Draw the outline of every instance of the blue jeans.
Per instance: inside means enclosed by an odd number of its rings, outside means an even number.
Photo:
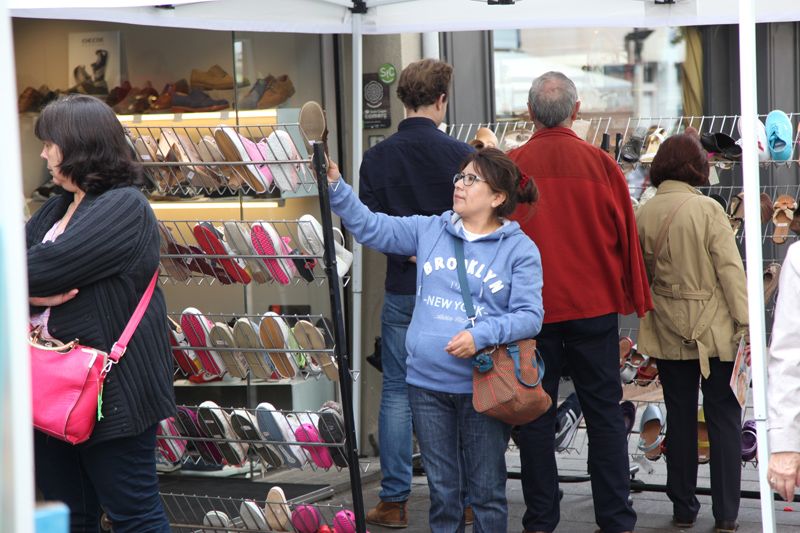
[[[408,388],[415,428],[429,485],[431,503],[429,521],[430,530],[435,533],[463,532],[465,528],[463,506],[466,489],[474,514],[473,532],[495,533],[507,531],[508,513],[506,495],[507,470],[505,456],[510,434],[510,426],[496,419],[477,413],[472,406],[472,394],[452,394],[433,391],[409,385]]]
[[[384,297],[381,332],[382,338],[381,351],[383,372],[381,404],[379,415],[379,436],[380,456],[382,475],[380,499],[386,502],[402,502],[407,500],[410,494],[412,477],[412,422],[406,380],[406,362],[407,354],[405,346],[406,333],[412,317],[416,296],[387,293]]]
[[[94,445],[81,444],[73,445],[48,436],[38,431],[34,431],[36,483],[46,500],[62,501],[70,508],[71,533],[98,532],[101,505],[112,522],[115,533],[168,533],[170,529],[159,493],[159,484],[155,466],[156,428],[155,424],[139,435],[105,441]]]

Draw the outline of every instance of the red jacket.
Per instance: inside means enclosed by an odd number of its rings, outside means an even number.
[[[544,324],[601,316],[611,313],[631,314],[634,310],[640,317],[653,308],[627,183],[619,167],[609,155],[579,138],[569,128],[557,127],[537,131],[527,143],[508,154],[524,173],[534,179],[540,193],[540,201],[534,206],[520,205],[513,217],[538,247],[542,256],[543,279]]]

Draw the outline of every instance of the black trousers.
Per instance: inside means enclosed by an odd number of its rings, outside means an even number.
[[[522,472],[522,485],[526,508],[522,524],[527,531],[554,531],[559,521],[560,515],[558,488],[558,474],[555,456],[555,432],[557,396],[562,364],[568,365],[586,422],[589,442],[589,466],[596,522],[604,533],[616,533],[635,530],[636,513],[628,502],[630,483],[626,432],[620,406],[622,391],[619,372],[618,318],[616,313],[599,317],[545,324],[537,338],[537,345],[545,362],[544,388],[553,399],[553,405],[549,411],[537,420],[522,427],[519,435]]]
[[[99,531],[99,521],[102,505],[112,522],[115,533],[168,533],[170,529],[159,493],[159,483],[155,468],[156,430],[155,424],[137,436],[115,439],[91,445],[83,444],[73,445],[34,431],[36,483],[46,500],[63,502],[70,508],[70,529],[72,533],[95,533]]]
[[[673,503],[673,515],[680,520],[692,520],[697,516],[700,506],[695,494],[697,484],[698,452],[697,414],[698,408],[698,380],[703,392],[703,404],[710,446],[710,468],[713,516],[716,520],[735,521],[738,515],[740,499],[741,467],[741,408],[729,386],[733,363],[711,358],[709,379],[701,378],[699,362],[695,360],[677,361],[659,359],[657,363],[667,411],[666,453],[667,465],[667,495]]]

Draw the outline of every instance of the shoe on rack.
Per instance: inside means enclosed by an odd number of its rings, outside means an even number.
[[[769,305],[771,299],[778,287],[781,269],[781,265],[778,263],[771,263],[766,268],[763,275],[764,297],[765,304]]]
[[[243,500],[240,506],[239,511],[245,529],[262,531],[268,529],[268,525],[262,508],[260,508],[256,502],[252,500]]]
[[[204,371],[208,374],[221,377],[227,371],[223,360],[217,351],[205,348],[210,346],[209,337],[211,329],[214,325],[213,322],[208,319],[196,308],[189,307],[184,310],[181,316],[180,324],[183,332],[194,352],[202,363]]]
[[[253,247],[250,232],[250,227],[246,222],[226,221],[223,225],[225,240],[232,251],[239,255],[258,255]],[[271,277],[264,263],[255,258],[248,258],[243,260],[247,266],[249,273],[256,282],[262,284],[269,281]]]
[[[198,407],[197,415],[199,420],[200,426],[209,437],[223,440],[217,443],[222,453],[230,466],[237,466],[243,464],[247,458],[247,452],[249,445],[238,442],[236,435],[231,424],[230,415],[220,407],[214,401],[204,401]]]
[[[268,492],[264,510],[268,526],[274,531],[286,532],[291,530],[291,511],[289,507],[283,490],[277,486],[273,486]]]
[[[326,402],[322,407],[319,413],[319,419],[317,425],[320,435],[324,442],[331,444],[343,444],[345,440],[344,420],[342,414],[341,406],[333,402]],[[347,468],[348,464],[347,459],[342,449],[337,447],[328,448],[336,466],[343,468]]]
[[[218,65],[214,65],[206,71],[196,69],[192,69],[190,79],[192,89],[219,90],[226,90],[233,89],[234,85],[234,78]]]
[[[276,79],[270,73],[267,77],[258,79],[249,90],[244,97],[241,98],[238,105],[239,109],[248,110],[256,109],[259,101],[267,89]]]
[[[281,379],[292,379],[298,376],[299,370],[293,356],[285,350],[287,349],[287,340],[290,332],[288,326],[281,316],[273,312],[268,312],[264,314],[259,326],[259,334],[263,347],[274,351],[269,352],[269,356]]]
[[[316,218],[309,214],[305,214],[298,219],[298,241],[307,254],[322,257],[324,256],[324,249],[323,228]],[[345,241],[344,236],[339,228],[333,227],[334,236],[340,237],[341,243],[335,241],[336,265],[338,274],[340,278],[344,277],[351,267],[353,259],[353,254],[344,245]]]
[[[111,90],[106,98],[106,104],[113,107],[125,99],[128,94],[132,89],[130,82],[126,80],[119,85]]]
[[[275,183],[282,192],[295,192],[298,188],[300,181],[298,171],[301,167],[295,162],[301,159],[294,142],[288,132],[284,130],[274,130],[266,139],[259,142],[258,147],[262,159],[266,161],[287,162],[285,163],[268,163],[267,166],[274,179]]]
[[[198,452],[203,461],[208,465],[222,465],[223,461],[223,456],[216,442],[204,440],[205,435],[198,419],[196,411],[186,406],[177,406],[177,426],[179,433],[183,436],[188,438]]]
[[[284,414],[276,409],[271,403],[263,402],[256,407],[256,418],[259,429],[269,440],[276,443],[287,442],[296,442],[292,429]],[[306,461],[306,457],[302,449],[298,445],[276,444],[276,447],[280,450],[283,455],[286,465],[291,468],[302,468]]]
[[[18,112],[23,113],[31,111],[34,111],[40,107],[44,96],[36,89],[32,87],[26,87],[20,95],[18,99]]]
[[[665,418],[659,406],[651,403],[646,408],[642,416],[640,423],[640,437],[638,445],[638,449],[644,453],[646,458],[653,460],[657,460],[661,455],[661,447],[664,437],[663,432],[665,425]]]
[[[757,443],[756,424],[755,420],[749,419],[744,422],[742,430],[742,461],[750,461],[754,460],[757,454]]]
[[[622,412],[626,430],[626,435],[630,435],[632,431],[635,422],[636,412],[636,407],[634,403],[628,400],[621,402],[620,407]]]
[[[205,253],[211,255],[230,256],[230,258],[221,258],[215,259],[218,263],[226,272],[232,280],[246,285],[251,282],[252,278],[246,269],[246,265],[243,260],[233,257],[233,253],[223,237],[223,231],[215,227],[210,222],[202,222],[193,226],[193,234],[201,248]]]
[[[235,409],[231,415],[231,421],[232,427],[236,435],[242,440],[257,441],[265,441],[266,439],[259,429],[256,418],[251,412],[244,409]],[[250,446],[266,464],[276,468],[282,466],[283,462],[282,454],[271,444],[265,442],[261,443],[250,442]]]
[[[313,505],[299,505],[294,508],[291,517],[291,522],[294,528],[297,533],[317,533],[323,521],[319,511]]]
[[[185,453],[187,448],[187,441],[180,438],[180,434],[174,418],[170,417],[159,422],[157,429],[157,436],[166,437],[157,439],[158,448],[161,455],[164,459],[173,464],[179,464]]]
[[[710,154],[714,154],[718,158],[734,161],[740,161],[742,157],[742,148],[729,136],[723,133],[717,132],[703,133],[700,138],[702,147]]]
[[[621,159],[626,162],[633,163],[638,162],[647,132],[647,128],[643,127],[637,127],[629,139],[623,146],[621,152]]]
[[[161,137],[159,145],[162,154],[172,153],[177,161],[184,163],[203,162],[194,143],[185,131],[164,127],[161,131]],[[203,165],[187,165],[180,169],[184,176],[193,186],[210,190],[215,190],[224,185],[224,180],[217,178]]]
[[[556,451],[562,452],[569,448],[571,445],[580,423],[583,417],[581,407],[576,393],[572,392],[558,407],[556,417],[556,426],[555,441]]]
[[[301,446],[310,456],[312,462],[317,466],[326,470],[330,469],[334,464],[332,457],[328,448],[323,446]],[[297,442],[315,444],[323,444],[324,442],[315,426],[309,423],[304,423],[295,429],[294,434]]]
[[[265,265],[273,279],[281,285],[289,285],[297,271],[291,259],[287,258],[280,258],[275,256],[291,255],[291,251],[274,228],[269,222],[254,222],[251,227],[250,234],[253,247],[259,255],[267,256],[260,259]]]
[[[173,113],[207,112],[220,111],[228,108],[229,104],[228,100],[222,99],[215,99],[200,89],[193,87],[187,96],[177,92],[172,95],[171,100],[171,108]]]
[[[771,156],[768,147],[766,131],[764,124],[760,119],[756,119],[756,128],[757,149],[759,162],[766,162],[770,160]],[[737,126],[740,138],[742,134],[742,122],[741,118],[737,122]],[[741,147],[741,138],[735,142]]]
[[[317,326],[312,325],[308,320],[298,320],[293,329],[293,332],[301,348],[308,350],[323,350],[331,348],[326,341],[323,331]],[[318,362],[326,376],[331,381],[339,381],[338,366],[335,360],[330,354],[323,352],[315,352],[313,356]]]
[[[326,115],[321,105],[315,101],[307,101],[301,108],[298,121],[302,132],[304,134],[306,147],[309,154],[312,153],[311,141],[324,142],[327,137]]]
[[[663,128],[658,128],[647,137],[647,144],[645,149],[645,153],[640,156],[639,161],[642,163],[652,163],[659,148],[666,138],[666,130]]]
[[[775,244],[783,244],[786,242],[790,226],[795,216],[795,213],[798,209],[797,201],[789,195],[784,194],[777,197],[772,209],[774,209],[772,219],[774,226],[774,230],[772,240]]]
[[[296,92],[293,84],[287,74],[276,77],[273,82],[265,90],[257,104],[257,109],[266,109],[276,107],[290,98]]]
[[[219,149],[227,162],[248,162],[252,160],[242,140],[244,138],[233,128],[221,126],[214,129],[213,135]],[[259,165],[250,164],[230,168],[235,172],[257,193],[262,193],[266,192],[269,184],[264,181],[266,175],[262,173],[262,170]],[[268,173],[268,167],[264,167]]]
[[[216,510],[211,510],[206,513],[203,519],[203,525],[211,527],[214,529],[204,529],[200,531],[203,533],[217,533],[224,532],[226,527],[232,527],[232,523],[229,517],[224,512]],[[223,529],[216,529],[221,528]]]
[[[794,149],[793,128],[790,118],[782,110],[773,110],[767,115],[765,127],[766,131],[768,149],[772,160],[777,161],[787,161],[791,159]]]
[[[271,380],[275,379],[273,376],[275,370],[267,354],[257,351],[263,348],[261,344],[258,332],[258,324],[254,323],[249,317],[243,317],[236,320],[233,330],[236,344],[242,351],[244,357],[253,376],[265,380]]]
[[[333,524],[333,531],[336,533],[356,533],[355,516],[351,510],[347,509],[344,509],[337,512],[334,517]]]
[[[233,329],[226,323],[221,321],[215,323],[209,331],[209,345],[219,348],[229,348],[226,350],[219,350],[219,353],[231,376],[242,379],[246,379],[248,368],[244,356],[238,351],[230,350],[237,348],[233,334]]]
[[[368,511],[366,517],[366,522],[375,525],[391,528],[404,528],[408,527],[407,501],[397,502],[390,502],[380,501],[376,507]]]

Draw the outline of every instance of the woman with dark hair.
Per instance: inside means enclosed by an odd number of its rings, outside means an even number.
[[[464,531],[462,480],[466,479],[469,501],[474,511],[474,532],[507,532],[506,472],[505,453],[511,428],[501,421],[476,412],[472,404],[472,361],[475,354],[495,345],[536,336],[543,320],[541,259],[534,243],[521,231],[518,224],[507,219],[519,202],[533,203],[539,198],[535,183],[522,175],[514,163],[501,151],[491,148],[469,154],[454,178],[453,209],[438,216],[394,217],[369,211],[342,179],[337,166],[331,162],[328,172],[332,208],[358,241],[383,253],[417,256],[416,301],[406,340],[409,396],[414,424],[430,488],[430,529],[435,532]],[[455,249],[458,241],[463,244],[466,272],[477,315],[471,318],[466,315],[459,279]],[[463,449],[464,465],[458,460]]]
[[[69,95],[44,107],[34,131],[44,145],[41,155],[55,183],[67,192],[49,199],[26,224],[28,275],[32,325],[40,326],[43,338],[64,342],[78,338],[82,344],[107,352],[121,335],[159,264],[159,235],[153,211],[137,186],[142,182],[142,167],[133,160],[121,125],[108,105],[88,95]],[[170,531],[159,495],[155,463],[156,428],[159,421],[172,415],[175,407],[165,301],[158,286],[120,362],[112,367],[105,381],[99,419],[89,440],[76,446],[35,431],[36,484],[46,499],[64,501],[70,509],[71,532],[97,531],[102,507],[106,511],[116,533]]]
[[[701,507],[695,495],[698,458],[698,380],[703,391],[703,406],[710,445],[712,506],[716,532],[735,531],[739,507],[741,462],[741,408],[729,385],[739,340],[747,334],[748,321],[745,273],[729,220],[718,202],[700,193],[695,187],[707,184],[709,171],[706,155],[695,135],[683,134],[670,137],[660,146],[650,169],[651,182],[659,188],[656,195],[636,211],[637,225],[651,287],[654,309],[641,320],[638,341],[638,351],[656,359],[667,411],[666,455],[667,459],[667,493],[673,504],[673,520],[676,527],[691,527]]]

